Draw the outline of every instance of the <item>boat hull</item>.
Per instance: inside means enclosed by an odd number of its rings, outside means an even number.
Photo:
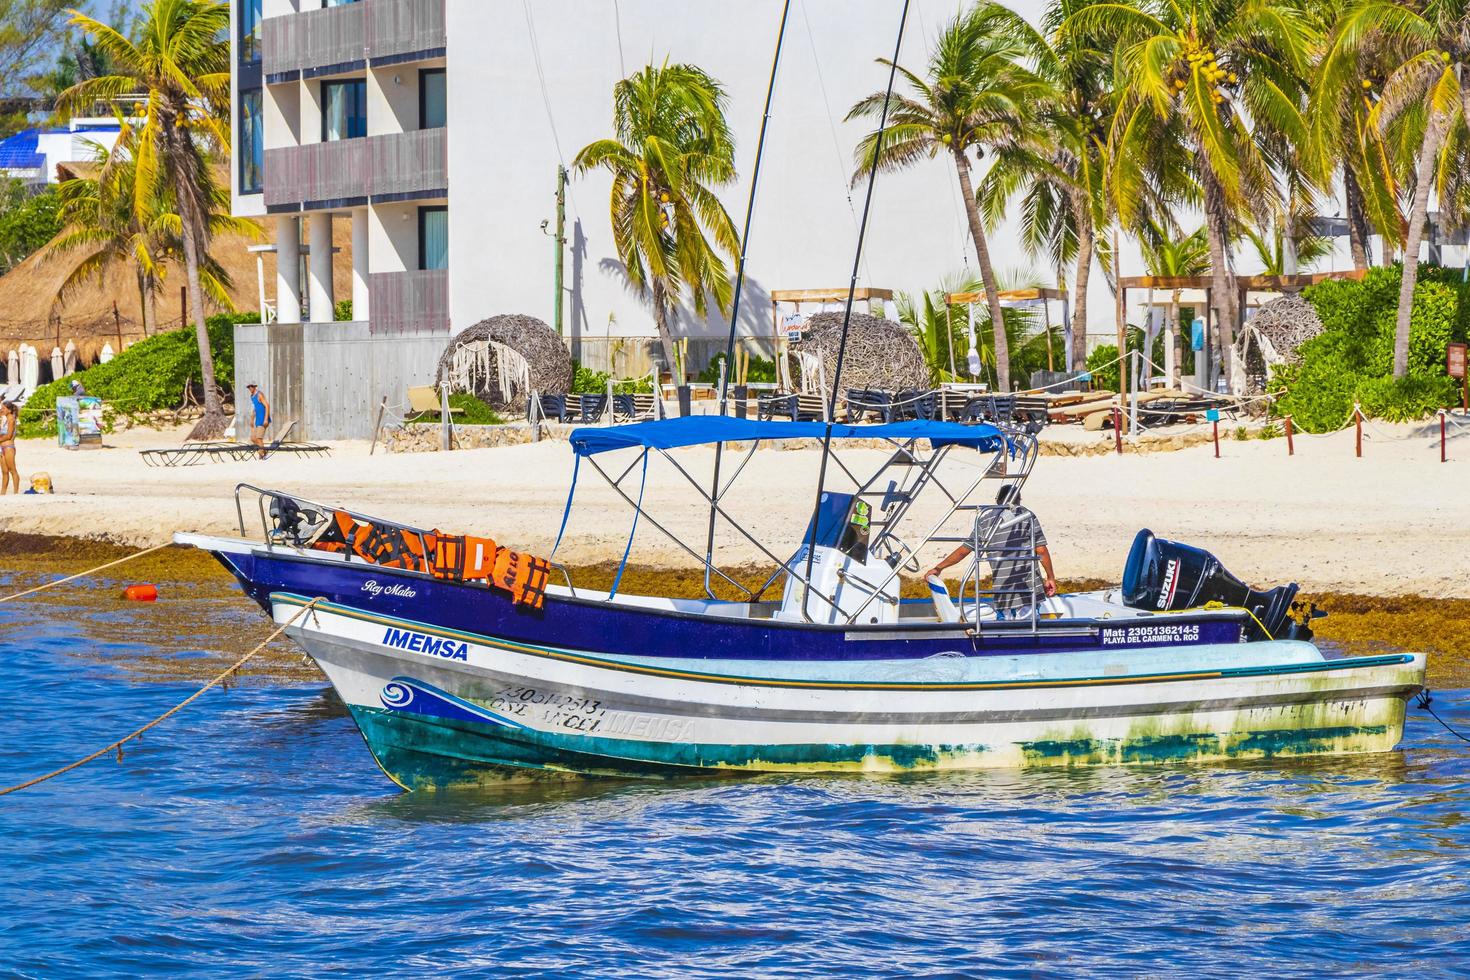
[[[1175,651],[1179,666],[1163,672],[1145,662],[1101,665],[1098,676],[1048,674],[1015,680],[1014,664],[986,675],[975,658],[877,662],[833,676],[819,665],[773,677],[703,669],[696,659],[674,666],[654,660],[540,646],[321,603],[290,626],[289,633],[319,663],[348,706],[376,761],[393,780],[408,789],[455,787],[544,772],[637,776],[707,773],[833,771],[874,772],[1199,761],[1387,751],[1401,739],[1406,701],[1423,686],[1424,658],[1414,654],[1323,661],[1305,656],[1306,644],[1240,644]],[[271,596],[276,621],[287,622],[309,601],[302,596]]]

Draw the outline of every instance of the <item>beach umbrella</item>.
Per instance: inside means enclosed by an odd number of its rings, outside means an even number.
[[[98,359],[99,363],[109,363],[115,357],[115,353],[109,342],[105,343],[99,355]]]
[[[66,373],[63,355],[60,347],[53,347],[50,358],[53,380],[60,379]]]
[[[8,354],[6,380],[8,384],[14,384],[18,383],[19,377],[19,357],[16,349],[11,349]]]
[[[35,347],[24,343],[20,349],[20,383],[26,391],[33,391],[38,387],[39,379],[39,364],[38,353]]]
[[[69,375],[76,372],[77,368],[78,353],[76,345],[73,340],[68,340],[63,352],[64,370],[64,375]]]

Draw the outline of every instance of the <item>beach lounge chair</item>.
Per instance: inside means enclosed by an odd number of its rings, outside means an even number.
[[[241,461],[259,457],[260,449],[250,442],[200,441],[186,444],[176,449],[139,450],[140,455],[147,465],[167,467],[190,466],[206,462]],[[290,442],[288,438],[298,422],[292,418],[281,431],[278,437],[265,445],[265,458],[280,454],[311,456],[330,456],[331,448],[322,444]]]
[[[850,422],[864,422],[869,414],[874,415],[879,422],[887,423],[893,420],[893,395],[885,391],[873,389],[855,389],[851,388],[846,391],[847,416]]]
[[[566,423],[569,413],[568,395],[557,393],[537,393],[533,400],[528,402],[528,421],[538,417],[544,420]]]
[[[600,419],[606,410],[608,401],[607,394],[581,394],[568,396],[569,403],[575,398],[577,408],[574,421],[586,424],[594,423]]]
[[[431,386],[410,386],[407,390],[410,413],[417,418],[430,413],[436,414],[440,413],[442,406],[438,390]],[[464,408],[451,406],[448,411],[451,416],[463,413]]]
[[[928,392],[915,389],[906,389],[899,392],[893,399],[892,420],[896,421],[909,420],[928,420],[937,417],[939,406],[938,395],[934,392]]]
[[[635,393],[631,394],[615,394],[612,399],[614,422],[628,422],[654,419],[658,417],[658,401],[656,395],[649,393]]]

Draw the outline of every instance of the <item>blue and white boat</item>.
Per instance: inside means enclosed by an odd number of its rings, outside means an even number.
[[[712,515],[708,542],[678,544],[705,566],[708,596],[692,599],[581,589],[563,566],[530,604],[487,582],[448,580],[419,558],[430,532],[255,487],[238,488],[239,537],[180,534],[176,540],[211,551],[326,672],[384,772],[405,789],[458,786],[540,771],[625,775],[812,770],[867,771],[1210,760],[1390,750],[1400,741],[1406,702],[1422,688],[1426,661],[1419,653],[1333,659],[1315,647],[1294,585],[1257,593],[1236,581],[1207,553],[1139,533],[1118,589],[1056,596],[1004,616],[984,574],[987,565],[1032,557],[998,551],[983,537],[996,507],[981,502],[987,481],[1025,481],[1038,455],[1031,432],[935,421],[830,426],[834,438],[889,450],[871,475],[838,462],[851,487],[824,492],[803,537],[772,545],[759,540],[730,513],[730,490],[751,454],[775,441],[824,437],[828,424],[767,422],[713,415],[576,430],[570,448],[631,504],[633,529],[670,533],[642,504],[649,461],[669,464],[703,495]],[[900,597],[900,574],[918,572],[920,549],[964,541],[975,551],[956,596],[944,589],[923,600]],[[714,548],[716,517],[772,561],[765,587],[751,588],[721,570]],[[354,549],[322,550],[341,513],[363,527],[420,543],[388,566]],[[712,493],[691,472],[679,450],[701,444],[746,454]],[[257,499],[264,536],[246,535],[244,500]],[[714,599],[717,578],[740,599]]]

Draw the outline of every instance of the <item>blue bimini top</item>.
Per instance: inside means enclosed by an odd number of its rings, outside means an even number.
[[[573,430],[569,440],[576,455],[582,457],[625,448],[667,449],[732,442],[824,438],[828,424],[816,421],[765,421],[713,415],[679,417],[607,427],[586,427]],[[833,423],[831,429],[833,439],[886,439],[902,442],[917,438],[927,439],[936,447],[951,445],[967,446],[984,451],[997,451],[1005,445],[1005,434],[991,424],[920,420],[910,421],[868,425]]]

